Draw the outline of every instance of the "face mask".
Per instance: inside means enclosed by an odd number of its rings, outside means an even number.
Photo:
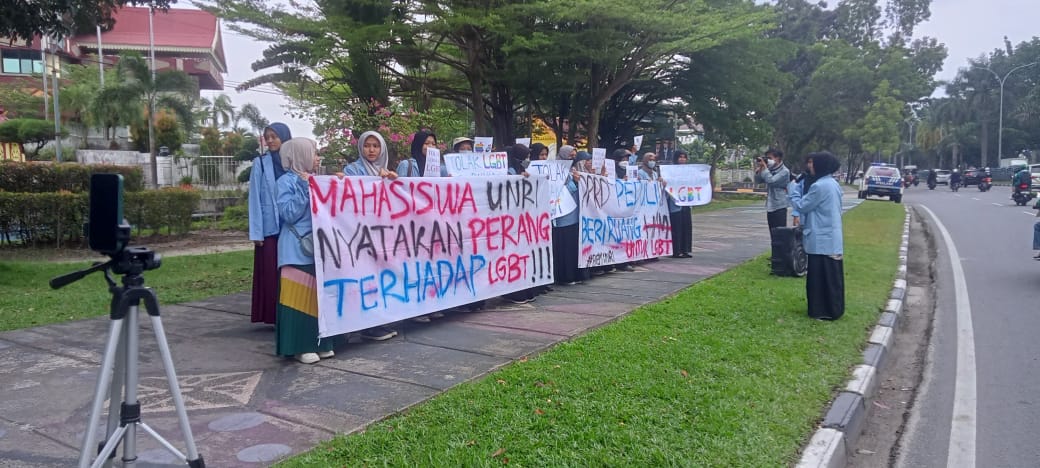
[[[656,165],[656,161],[649,161],[648,163],[647,161],[647,166],[650,168],[654,168]]]
[[[617,165],[622,168],[627,168],[628,162],[627,160],[624,160],[619,162],[618,161]]]
[[[777,165],[776,161],[772,159],[768,159],[767,162],[769,168],[773,168],[777,166]]]

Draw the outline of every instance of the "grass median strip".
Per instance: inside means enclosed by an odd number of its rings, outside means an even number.
[[[280,465],[284,467],[337,466],[488,466],[506,463],[517,466],[780,466],[792,463],[836,389],[844,384],[886,299],[895,273],[904,212],[901,205],[867,202],[845,216],[846,316],[838,322],[818,322],[805,317],[804,279],[771,277],[764,255],[696,285],[666,300],[640,308],[621,320],[479,379],[459,386],[408,411],[372,425],[362,433],[340,436]]]
[[[59,290],[51,290],[47,283],[53,277],[88,267],[89,262],[60,263],[20,262],[0,262],[0,331],[43,325],[104,315],[108,313],[110,295],[100,273],[96,273]],[[252,281],[252,251],[240,251],[217,254],[171,257],[164,258],[159,269],[145,272],[145,285],[155,288],[161,303],[171,304],[191,301],[213,296],[234,293],[249,289]]]

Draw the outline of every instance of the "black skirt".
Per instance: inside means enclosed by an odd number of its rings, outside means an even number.
[[[809,254],[806,281],[806,290],[808,306],[808,315],[812,318],[824,320],[835,320],[843,316],[845,304],[844,291],[843,260],[837,260],[826,255]]]
[[[572,225],[561,227],[553,227],[552,231],[553,253],[553,261],[554,279],[557,284],[565,284],[582,280],[579,274],[578,263],[578,246],[579,226],[577,223]]]
[[[684,206],[678,212],[670,213],[670,219],[673,245],[673,254],[690,254],[692,251],[692,217],[691,208]]]

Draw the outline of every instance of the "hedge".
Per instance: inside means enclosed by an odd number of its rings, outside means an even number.
[[[42,193],[68,191],[74,193],[84,193],[89,191],[90,175],[96,173],[118,173],[124,176],[124,190],[128,192],[138,192],[143,190],[143,173],[141,167],[136,167],[96,164],[89,165],[74,163],[24,162],[6,161],[0,164],[0,192],[25,193]]]
[[[83,225],[88,215],[88,194],[66,192],[44,193],[0,193],[0,243],[30,245],[66,245],[70,243],[83,243]],[[180,188],[170,188],[155,191],[127,192],[124,196],[124,216],[135,229],[135,235],[146,229],[158,234],[164,230],[169,234],[183,234],[190,231],[193,213],[201,197],[198,191]]]

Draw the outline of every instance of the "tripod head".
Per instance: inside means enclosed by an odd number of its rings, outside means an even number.
[[[161,256],[147,247],[130,247],[111,254],[108,262],[98,262],[88,268],[56,277],[50,280],[49,285],[54,289],[58,289],[79,280],[92,273],[99,271],[104,271],[105,277],[110,287],[115,287],[116,283],[110,274],[123,275],[123,283],[140,284],[144,280],[140,278],[144,271],[158,269],[161,265]]]

